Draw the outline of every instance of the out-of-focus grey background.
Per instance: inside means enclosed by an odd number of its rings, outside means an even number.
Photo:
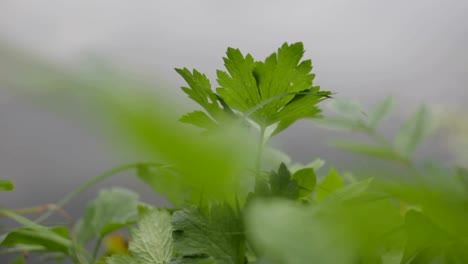
[[[215,70],[223,65],[222,58],[228,46],[238,48],[259,58],[263,58],[285,42],[303,41],[307,50],[305,58],[312,58],[316,75],[315,83],[344,97],[355,99],[368,106],[387,95],[394,95],[399,105],[397,113],[387,126],[390,130],[422,102],[440,106],[463,107],[468,98],[468,0],[412,0],[380,1],[376,0],[298,1],[223,1],[217,0],[187,1],[52,0],[48,1],[0,0],[0,38],[51,60],[72,63],[89,54],[99,54],[136,71],[164,82],[165,87],[178,93],[183,81],[174,71],[174,67],[196,68],[205,73],[215,82]],[[0,87],[0,178],[14,179],[18,191],[0,194],[0,205],[8,207],[29,206],[56,201],[88,179],[129,158],[123,153],[117,153],[88,129],[84,123],[32,102],[27,98],[18,96],[6,87]],[[327,148],[321,139],[330,134],[305,122],[301,122],[279,138],[279,143],[294,158],[304,162],[320,156],[330,160],[347,160],[348,155]],[[82,197],[71,202],[68,208],[74,216],[80,215],[85,200],[94,196],[99,187],[115,184],[143,190],[144,200],[160,201],[144,186],[129,176],[123,175],[90,190]],[[188,104],[189,100],[182,96],[179,104]],[[427,152],[438,152],[438,148],[434,147]]]

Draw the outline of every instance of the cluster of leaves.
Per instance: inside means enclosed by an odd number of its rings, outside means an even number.
[[[173,204],[172,208],[155,208],[140,201],[137,193],[121,188],[104,189],[86,207],[83,217],[75,223],[51,226],[43,224],[50,211],[34,221],[24,217],[22,213],[39,212],[38,208],[18,210],[1,209],[0,216],[8,216],[22,225],[0,236],[0,245],[5,253],[46,252],[47,261],[69,259],[76,263],[117,264],[175,264],[192,263],[219,264],[358,263],[362,264],[468,263],[468,227],[468,170],[461,168],[453,169],[433,164],[420,166],[413,162],[413,155],[417,147],[431,130],[431,119],[427,107],[423,106],[403,125],[392,143],[376,130],[381,121],[391,111],[392,99],[383,100],[367,115],[363,114],[360,106],[349,102],[333,101],[337,116],[321,118],[318,104],[332,95],[314,86],[311,61],[302,59],[304,49],[302,43],[285,44],[263,61],[255,61],[251,55],[229,48],[224,59],[227,71],[217,71],[219,88],[213,90],[207,76],[195,70],[175,69],[189,84],[182,90],[203,108],[184,115],[180,121],[202,128],[204,133],[188,131],[173,125],[167,119],[169,106],[146,95],[119,97],[106,92],[92,97],[93,103],[101,107],[105,120],[136,145],[141,146],[163,162],[159,163],[137,163],[122,166],[105,173],[87,183],[49,209],[61,212],[65,203],[95,183],[125,170],[133,170],[140,179]],[[321,173],[324,162],[319,159],[307,165],[278,162],[271,170],[265,166],[268,140],[302,118],[314,118],[320,124],[364,133],[374,140],[373,144],[342,141],[332,143],[341,149],[401,164],[411,177],[380,178],[378,170],[370,177],[346,176],[331,166],[326,174]],[[132,83],[120,76],[99,77],[98,85],[105,87],[146,87],[140,83]],[[41,79],[30,83],[53,86],[59,73],[44,67],[30,69],[26,72],[42,72]],[[89,86],[89,79],[69,74],[67,86],[96,88],[96,82]],[[13,189],[10,182],[0,181],[0,190]],[[115,231],[130,229],[129,240]],[[25,263],[25,256],[21,255],[14,263]],[[29,67],[38,67],[36,62]]]

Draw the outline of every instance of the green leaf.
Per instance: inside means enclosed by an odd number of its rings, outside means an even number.
[[[164,195],[167,198],[174,204],[180,204],[188,200],[189,200],[190,189],[187,189],[187,187],[180,184],[183,180],[183,178],[180,173],[170,166],[159,166],[161,167],[148,166],[143,164],[137,167],[137,177],[144,182],[150,186],[156,193]]]
[[[369,115],[369,123],[371,127],[376,128],[380,123],[390,112],[393,107],[394,103],[393,97],[387,97],[387,98],[379,102],[371,111]]]
[[[228,48],[226,53],[227,57],[224,58],[224,64],[228,72],[217,70],[217,81],[221,87],[217,89],[218,94],[222,97],[229,106],[240,111],[246,111],[261,102],[260,92],[257,86],[257,82],[253,75],[253,71],[255,64],[253,57],[249,54],[244,57],[239,49]]]
[[[324,221],[317,217],[312,213],[312,208],[297,204],[296,202],[276,199],[270,199],[260,200],[256,200],[247,208],[245,222],[249,241],[255,249],[276,263],[306,264],[315,263],[353,263],[350,253],[353,249],[344,233],[341,233],[341,226],[331,226],[328,221]]]
[[[204,112],[200,111],[193,111],[182,116],[179,121],[197,126],[198,127],[210,130],[217,127],[217,123],[209,117]]]
[[[222,112],[222,108],[218,105],[218,98],[216,94],[212,91],[210,82],[208,78],[203,74],[194,69],[192,73],[186,68],[181,69],[175,69],[185,80],[189,84],[190,88],[188,87],[182,87],[182,90],[193,100],[199,104],[209,113],[215,118]]]
[[[401,156],[392,149],[390,147],[386,147],[378,145],[374,145],[366,143],[360,143],[352,141],[335,141],[330,144],[337,148],[347,151],[372,157],[388,160],[397,161],[405,161]]]
[[[154,209],[146,213],[138,223],[138,228],[132,231],[132,239],[129,245],[130,256],[126,255],[114,255],[107,259],[107,264],[166,264],[170,263],[172,257],[173,245],[171,220],[171,216],[166,210]]]
[[[320,111],[315,105],[330,95],[328,92],[320,92],[318,87],[312,87],[312,81],[315,75],[310,73],[312,66],[310,60],[301,61],[304,51],[303,43],[285,44],[263,62],[255,62],[250,54],[244,57],[238,49],[228,49],[225,65],[229,72],[218,71],[218,83],[222,86],[216,90],[229,106],[245,114],[255,109],[250,117],[261,126],[265,127],[280,122],[273,135],[285,129],[298,119],[308,117],[315,117]]]
[[[299,92],[307,90],[312,86],[312,82],[315,75],[310,73],[312,69],[312,65],[310,60],[301,61],[303,55],[305,51],[302,43],[298,42],[290,45],[285,43],[278,49],[277,53],[272,54],[266,58],[265,62],[258,62],[255,66],[254,73],[258,86],[262,101],[281,94],[289,92]],[[283,97],[264,107],[265,113],[274,113],[293,99],[294,95]]]
[[[67,252],[72,246],[72,242],[69,237],[68,230],[64,227],[48,228],[32,221],[22,216],[8,210],[0,209],[0,213],[6,215],[24,226],[11,232],[2,240],[0,245],[7,246],[34,246],[35,249],[45,248],[49,250],[48,246],[50,246],[52,250],[57,250],[63,252]]]
[[[419,144],[429,135],[432,129],[431,116],[428,108],[423,104],[414,115],[406,121],[400,129],[395,139],[395,147],[398,152],[406,157],[410,157],[416,149]]]
[[[438,255],[442,253],[442,246],[445,239],[446,239],[443,231],[422,213],[412,210],[406,213],[405,224],[405,228],[408,236],[403,258],[401,263],[428,263]],[[419,259],[425,258],[426,262],[415,262],[417,261],[408,262],[415,257]]]
[[[314,189],[316,184],[316,176],[315,172],[313,168],[303,168],[303,169],[296,171],[292,176],[292,177],[297,183],[300,189],[299,192],[299,197],[303,197],[308,195],[313,192]]]
[[[144,100],[138,105],[118,104],[118,99],[131,101],[132,96],[117,97],[117,103],[112,99],[104,103],[105,105],[110,103],[113,107],[106,113],[117,123],[118,131],[125,135],[125,140],[135,141],[134,145],[139,146],[153,154],[155,158],[164,160],[175,167],[180,174],[180,180],[171,182],[175,186],[168,187],[176,191],[181,190],[181,192],[172,193],[170,198],[179,196],[183,198],[188,197],[184,202],[196,203],[205,202],[212,199],[226,199],[232,201],[245,198],[245,184],[248,180],[244,169],[253,161],[255,145],[251,144],[244,128],[240,127],[229,127],[221,128],[213,133],[208,137],[199,135],[176,126],[167,120],[166,109],[161,107],[157,102],[150,100],[151,104],[144,98],[137,97],[136,101]],[[162,108],[159,110],[155,109],[155,105]],[[175,204],[179,201],[170,200]],[[121,119],[126,121],[117,121]],[[120,114],[121,118],[117,118]]]
[[[341,188],[335,191],[328,196],[327,199],[334,200],[338,200],[342,201],[349,200],[353,198],[357,197],[363,194],[368,190],[370,186],[373,181],[373,178],[369,178],[364,180],[352,183]]]
[[[298,120],[304,118],[310,118],[317,117],[321,111],[316,105],[320,102],[324,100],[326,97],[315,95],[297,95],[280,110],[274,114],[272,114],[270,118],[273,119],[269,122],[273,123],[280,122],[272,135],[276,135],[287,128],[292,124]]]
[[[316,171],[323,167],[325,165],[325,161],[322,159],[318,158],[314,160],[313,161],[306,165],[306,167],[310,167],[311,168],[315,170],[313,171]]]
[[[209,259],[191,258],[187,257],[189,258],[182,258],[176,259],[170,262],[170,264],[216,264],[218,263],[210,259]]]
[[[300,187],[295,180],[291,178],[291,174],[284,163],[281,163],[278,172],[272,172],[270,175],[270,182],[271,192],[273,196],[283,197],[290,199],[296,199],[299,197]]]
[[[41,228],[23,227],[10,232],[5,238],[0,245],[5,247],[26,246],[40,246],[40,248],[36,248],[37,251],[60,252],[67,254],[69,254],[71,243],[70,238],[67,227]]]
[[[199,263],[199,261],[211,262],[219,264],[243,264],[245,255],[245,240],[241,222],[238,213],[233,210],[228,204],[214,205],[209,209],[196,208],[177,211],[173,214],[172,223],[174,230],[174,250],[179,263]]]
[[[120,188],[113,188],[100,191],[99,196],[89,203],[85,210],[85,212],[80,224],[78,225],[77,232],[79,240],[85,243],[93,238],[101,238],[110,233],[116,230],[133,223],[138,219],[138,195],[128,190]]]
[[[216,127],[216,123],[212,119],[222,123],[230,118],[227,117],[234,117],[235,115],[231,108],[227,105],[221,97],[212,91],[210,82],[207,77],[196,70],[190,71],[186,68],[183,69],[176,69],[177,72],[183,77],[190,87],[182,87],[182,89],[189,97],[200,105],[210,114],[213,119],[210,118],[202,111],[194,111],[183,116],[180,120],[181,122],[188,123],[204,128],[211,128]]]
[[[13,183],[12,182],[8,180],[4,180],[0,179],[0,191],[11,191],[15,189],[13,188],[15,188]]]
[[[144,264],[138,262],[132,257],[128,255],[113,255],[109,257],[108,257],[106,261],[107,264]]]
[[[132,232],[132,241],[130,242],[129,249],[132,254],[139,264],[164,264],[169,263],[172,257],[173,245],[171,220],[171,216],[167,211],[155,209],[146,214],[138,223],[138,228]]]
[[[284,163],[281,163],[277,172],[273,171],[269,174],[269,178],[267,179],[260,177],[257,180],[255,186],[255,192],[251,195],[258,197],[280,197],[295,200],[299,198],[301,189],[296,180],[292,178],[290,172]]]
[[[329,174],[324,178],[317,188],[316,195],[316,197],[317,201],[321,201],[335,191],[343,187],[344,186],[344,182],[343,180],[337,171],[332,167],[330,170]]]
[[[198,203],[210,200],[225,199],[232,201],[244,199],[247,194],[245,186],[250,180],[246,169],[254,159],[256,147],[250,141],[245,128],[231,127],[208,137],[200,135],[184,128],[175,122],[178,103],[168,99],[161,84],[142,79],[120,71],[116,71],[114,67],[94,67],[88,71],[90,65],[82,71],[75,72],[39,59],[30,57],[14,49],[6,55],[0,47],[0,57],[8,59],[0,62],[14,65],[4,82],[12,83],[12,87],[21,89],[28,93],[39,92],[44,94],[40,97],[50,99],[52,107],[57,103],[61,103],[64,109],[74,111],[75,107],[69,107],[68,102],[84,104],[94,120],[89,120],[88,125],[97,126],[112,145],[130,148],[131,152],[140,154],[153,160],[161,160],[176,167],[181,175],[181,180],[177,182],[183,192],[172,195],[190,196],[187,203]],[[214,95],[200,87],[202,96],[206,92],[207,108],[217,112],[222,111],[222,116],[231,116],[225,102],[217,98],[217,103],[223,106],[215,105]],[[180,70],[189,78],[193,79],[195,85],[207,85],[201,73],[191,73],[187,70]],[[200,101],[196,91],[190,94]],[[187,194],[187,188],[191,191]]]

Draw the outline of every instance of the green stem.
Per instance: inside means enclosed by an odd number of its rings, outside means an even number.
[[[61,208],[71,200],[75,197],[94,185],[116,174],[127,170],[136,168],[142,165],[147,165],[160,167],[163,164],[155,163],[132,163],[130,164],[123,165],[107,171],[90,180],[73,191],[63,198],[57,203],[56,202],[56,207],[46,212],[36,219],[35,222],[41,222],[48,218],[54,211]]]
[[[103,238],[104,237],[100,236],[97,242],[96,243],[96,244],[93,251],[93,259],[96,260],[97,256],[99,252],[99,251]]]
[[[265,133],[266,127],[262,126],[260,128],[259,135],[258,150],[256,160],[256,171],[257,177],[260,175],[261,171],[261,167],[263,151],[264,147]]]

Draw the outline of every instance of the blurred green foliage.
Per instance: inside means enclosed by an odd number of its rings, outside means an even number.
[[[0,216],[9,217],[19,223],[0,237],[1,253],[41,252],[58,261],[69,258],[76,263],[143,263],[292,264],[308,263],[367,264],[468,263],[468,173],[465,168],[448,166],[440,162],[420,163],[414,161],[415,152],[435,127],[429,107],[423,105],[403,124],[392,141],[379,133],[380,124],[390,113],[394,103],[392,98],[385,98],[366,114],[358,103],[341,99],[332,100],[331,106],[336,114],[323,117],[318,104],[333,94],[313,85],[314,77],[311,60],[302,60],[304,49],[302,43],[285,44],[263,61],[256,61],[251,54],[243,55],[239,49],[229,48],[224,59],[226,70],[217,70],[218,89],[213,89],[206,75],[195,70],[175,69],[189,85],[181,89],[202,108],[188,113],[179,118],[181,122],[195,125],[203,130],[190,130],[174,122],[177,105],[161,93],[155,95],[151,92],[152,84],[106,68],[83,72],[51,65],[4,47],[0,48],[1,85],[48,94],[53,92],[81,98],[93,109],[93,117],[113,144],[130,145],[150,155],[151,162],[134,162],[111,170],[86,183],[59,202],[36,220],[27,219],[23,214],[38,213],[42,208],[0,209]],[[377,170],[370,176],[346,176],[332,166],[327,174],[318,172],[325,162],[319,158],[307,165],[295,163],[286,155],[268,146],[269,139],[302,118],[313,118],[318,125],[365,134],[371,141],[334,140],[332,144],[340,149],[397,164],[401,169],[390,178],[381,175],[394,173]],[[136,177],[173,203],[172,208],[154,208],[139,201],[137,193],[121,188],[104,189],[88,205],[81,219],[75,224],[52,226],[45,222],[52,211],[64,212],[62,207],[72,198],[94,184],[124,170],[132,170]],[[128,247],[118,253],[102,246],[112,232],[127,228],[131,230],[129,241],[119,240],[119,247]],[[0,190],[10,190],[14,187],[10,181],[0,180]],[[21,255],[12,263],[24,263],[28,259]],[[89,251],[89,242],[95,247]]]

